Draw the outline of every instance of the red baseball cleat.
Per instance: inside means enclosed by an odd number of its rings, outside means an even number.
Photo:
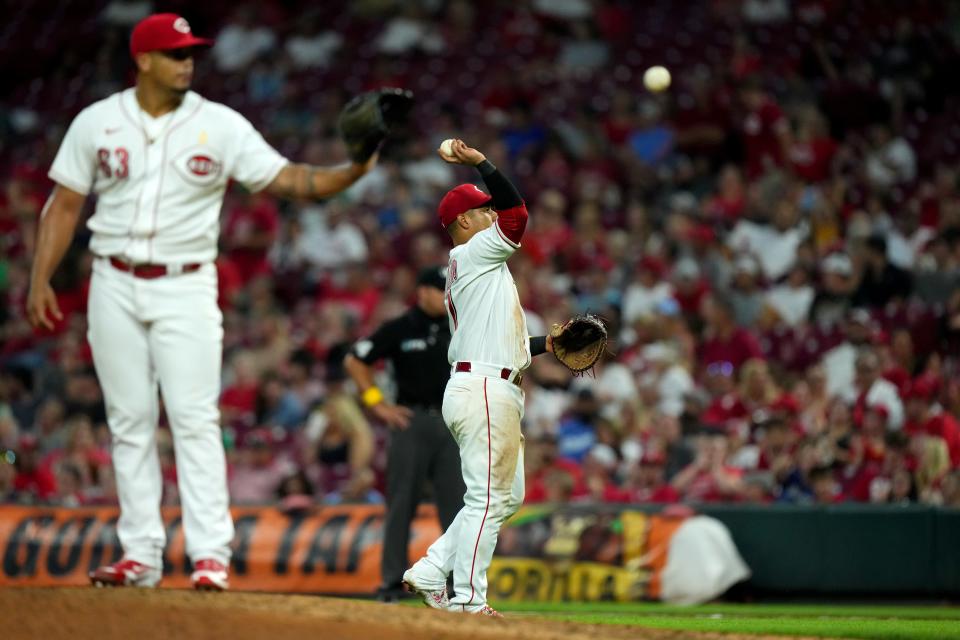
[[[195,589],[206,591],[223,591],[229,589],[228,574],[228,567],[216,560],[212,559],[202,559],[194,563],[194,570],[191,576],[191,580]]]
[[[100,567],[88,574],[93,585],[97,587],[114,586],[156,587],[162,579],[162,570],[129,559],[122,559],[118,562]]]

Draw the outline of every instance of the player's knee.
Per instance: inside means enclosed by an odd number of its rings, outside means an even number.
[[[154,431],[157,425],[157,413],[149,408],[124,407],[115,405],[110,407],[109,416],[109,425],[113,439],[127,442],[138,440],[148,440],[153,437]]]
[[[206,406],[188,403],[166,403],[165,408],[172,429],[176,435],[181,437],[195,435],[200,435],[212,430],[219,431],[219,410],[214,406]]]

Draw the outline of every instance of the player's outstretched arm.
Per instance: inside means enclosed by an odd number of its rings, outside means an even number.
[[[278,197],[305,200],[323,199],[336,195],[350,186],[375,167],[379,154],[375,154],[363,164],[353,163],[329,167],[322,167],[298,163],[292,163],[285,166],[265,189],[267,193]]]
[[[59,309],[55,294],[50,284],[50,280],[70,246],[86,196],[61,185],[57,185],[44,207],[40,219],[35,252],[31,273],[30,287],[26,304],[27,315],[32,327],[53,330],[54,320],[61,320],[63,316]]]

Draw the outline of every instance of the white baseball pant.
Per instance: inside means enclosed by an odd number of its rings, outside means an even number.
[[[446,585],[446,576],[453,570],[455,597],[451,601],[451,608],[473,611],[486,604],[487,576],[501,525],[520,508],[524,497],[523,439],[521,429],[524,404],[522,389],[507,380],[470,373],[454,373],[446,386],[443,403],[443,416],[460,449],[462,472],[466,488],[463,507],[445,533],[432,544],[425,555],[411,568],[418,584],[426,588],[440,590]]]
[[[187,555],[194,560],[209,558],[228,564],[234,529],[229,510],[225,459],[218,410],[223,335],[222,315],[217,305],[217,276],[214,264],[207,264],[194,272],[151,279],[138,278],[114,267],[104,257],[95,259],[88,306],[88,338],[105,401],[112,442],[112,454],[121,513],[116,529],[126,557],[159,568],[166,539],[160,509],[162,486],[156,436],[159,414],[158,383],[173,436]]]

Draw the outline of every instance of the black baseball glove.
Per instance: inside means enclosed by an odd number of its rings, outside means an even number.
[[[606,349],[608,335],[606,327],[600,318],[591,314],[575,316],[562,325],[554,325],[551,332],[553,353],[557,359],[574,373],[580,373],[593,367]]]
[[[338,120],[338,127],[350,157],[355,163],[363,164],[375,153],[392,128],[405,120],[412,106],[413,96],[412,91],[396,88],[386,88],[361,94],[350,100],[341,111]]]

